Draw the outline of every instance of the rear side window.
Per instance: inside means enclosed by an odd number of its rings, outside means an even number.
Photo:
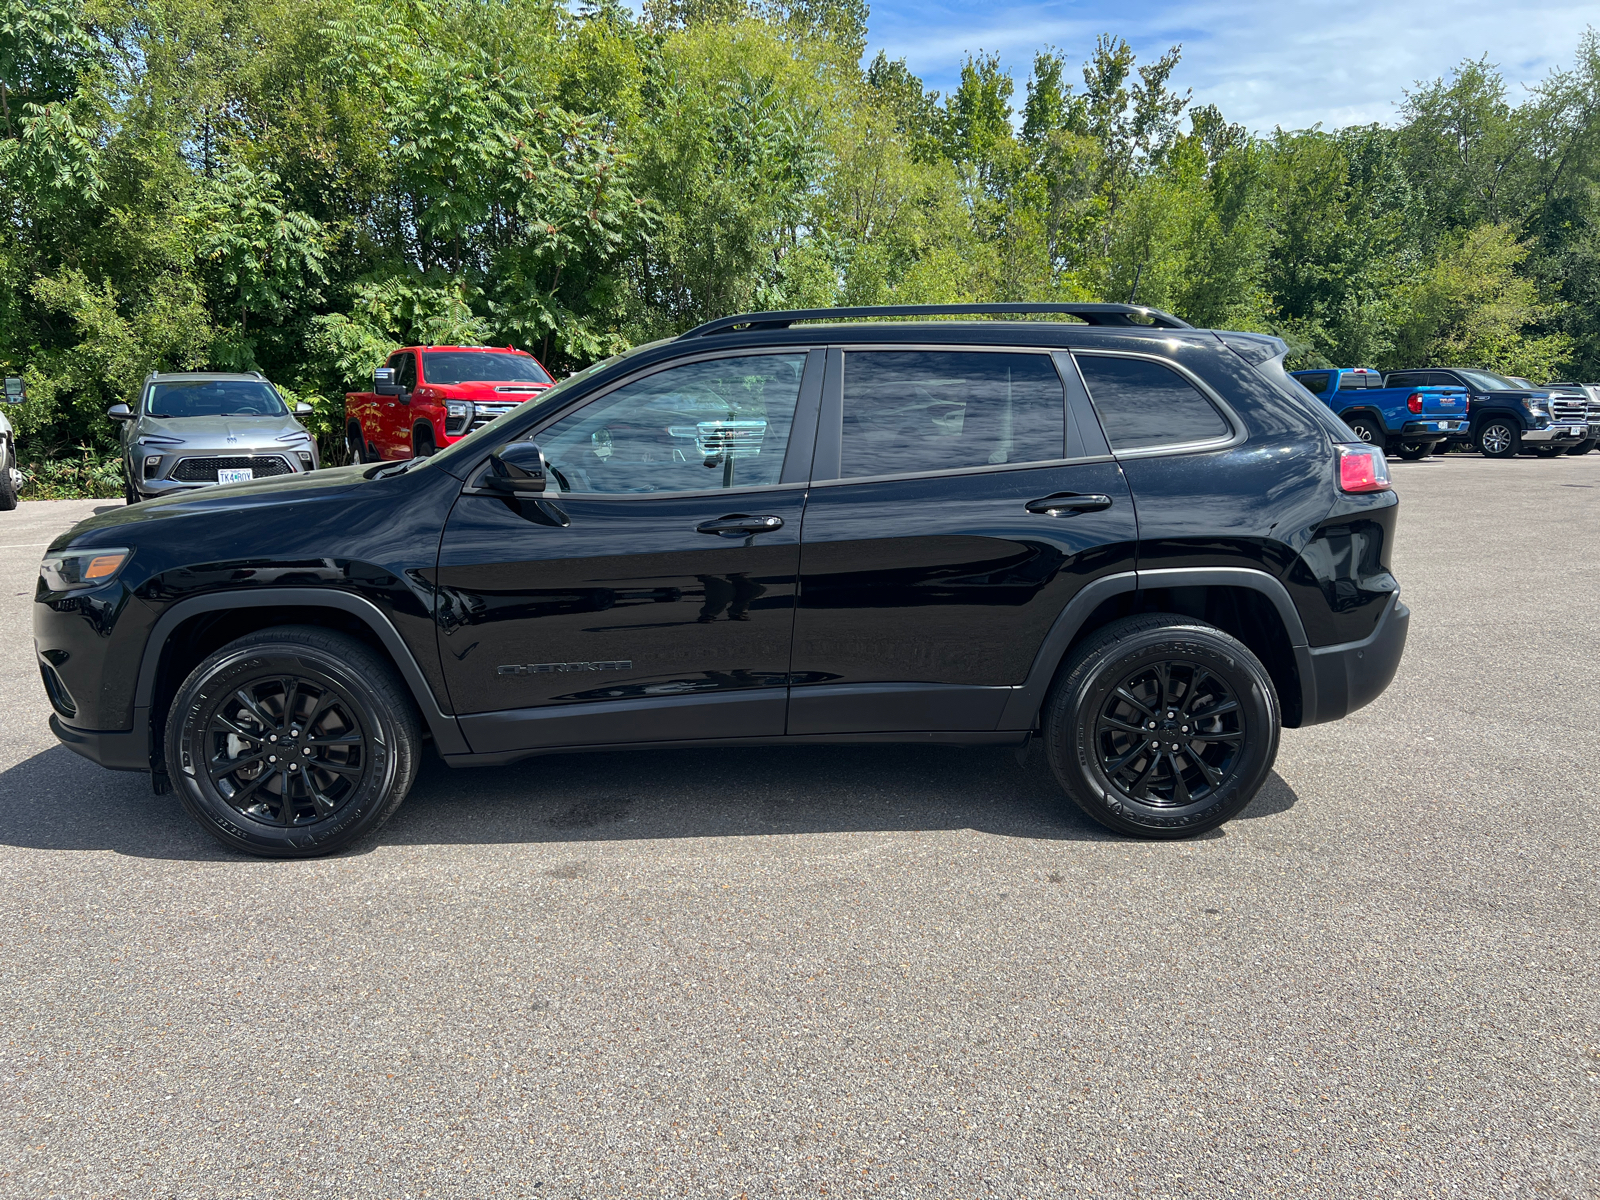
[[[1314,394],[1323,395],[1328,389],[1331,375],[1327,372],[1310,372],[1302,374],[1298,373],[1293,376],[1304,386]]]
[[[1208,441],[1226,437],[1231,432],[1226,421],[1206,397],[1176,371],[1150,360],[1096,355],[1080,355],[1075,357],[1112,449],[1121,451]]]
[[[844,355],[841,474],[843,478],[953,470],[980,466],[1058,460],[1065,456],[1065,391],[1048,354],[929,351],[863,351]]]

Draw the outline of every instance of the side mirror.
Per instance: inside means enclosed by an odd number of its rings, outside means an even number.
[[[24,402],[26,398],[25,386],[22,377],[4,377],[4,402],[16,404]]]
[[[512,442],[490,456],[487,469],[478,477],[476,486],[482,489],[515,496],[539,495],[545,491],[547,466],[542,452],[536,444],[529,442]]]
[[[395,381],[396,370],[387,366],[374,369],[373,377],[374,393],[381,396],[396,396],[400,394],[401,389]]]
[[[107,411],[107,416],[116,421],[129,421],[134,419],[134,415],[125,403],[118,403],[111,406]]]
[[[299,416],[310,415],[314,413],[314,408],[311,404],[304,402],[297,402],[294,407],[294,415]]]

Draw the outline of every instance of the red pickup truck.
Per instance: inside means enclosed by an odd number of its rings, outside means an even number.
[[[552,377],[532,354],[509,347],[420,346],[395,351],[375,373],[372,392],[346,394],[346,436],[351,462],[367,462],[428,456],[552,386]]]

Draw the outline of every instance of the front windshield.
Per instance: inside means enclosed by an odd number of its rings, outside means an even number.
[[[1471,386],[1483,391],[1504,390],[1515,390],[1520,386],[1508,378],[1491,372],[1476,370],[1458,370],[1457,373],[1466,379]]]
[[[550,383],[551,379],[533,358],[521,354],[474,351],[425,351],[422,356],[424,381],[431,384],[447,385],[471,382],[517,382]]]
[[[152,384],[145,410],[152,417],[171,418],[222,416],[287,416],[287,408],[275,389],[269,383],[247,380],[181,380]]]
[[[530,398],[503,416],[491,421],[427,459],[417,461],[424,464],[448,464],[456,460],[464,460],[467,464],[476,456],[506,440],[504,432],[505,423],[516,419],[523,409],[541,407],[561,400],[572,387],[623,360],[661,343],[652,342],[611,357],[582,370]]]

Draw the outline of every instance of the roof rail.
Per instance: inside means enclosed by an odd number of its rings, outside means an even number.
[[[799,321],[899,317],[1060,314],[1073,316],[1090,325],[1179,329],[1194,328],[1187,323],[1169,314],[1142,306],[1110,303],[1045,303],[1012,303],[870,306],[746,313],[713,320],[682,334],[678,340],[687,340],[736,330],[757,331],[784,329]]]

